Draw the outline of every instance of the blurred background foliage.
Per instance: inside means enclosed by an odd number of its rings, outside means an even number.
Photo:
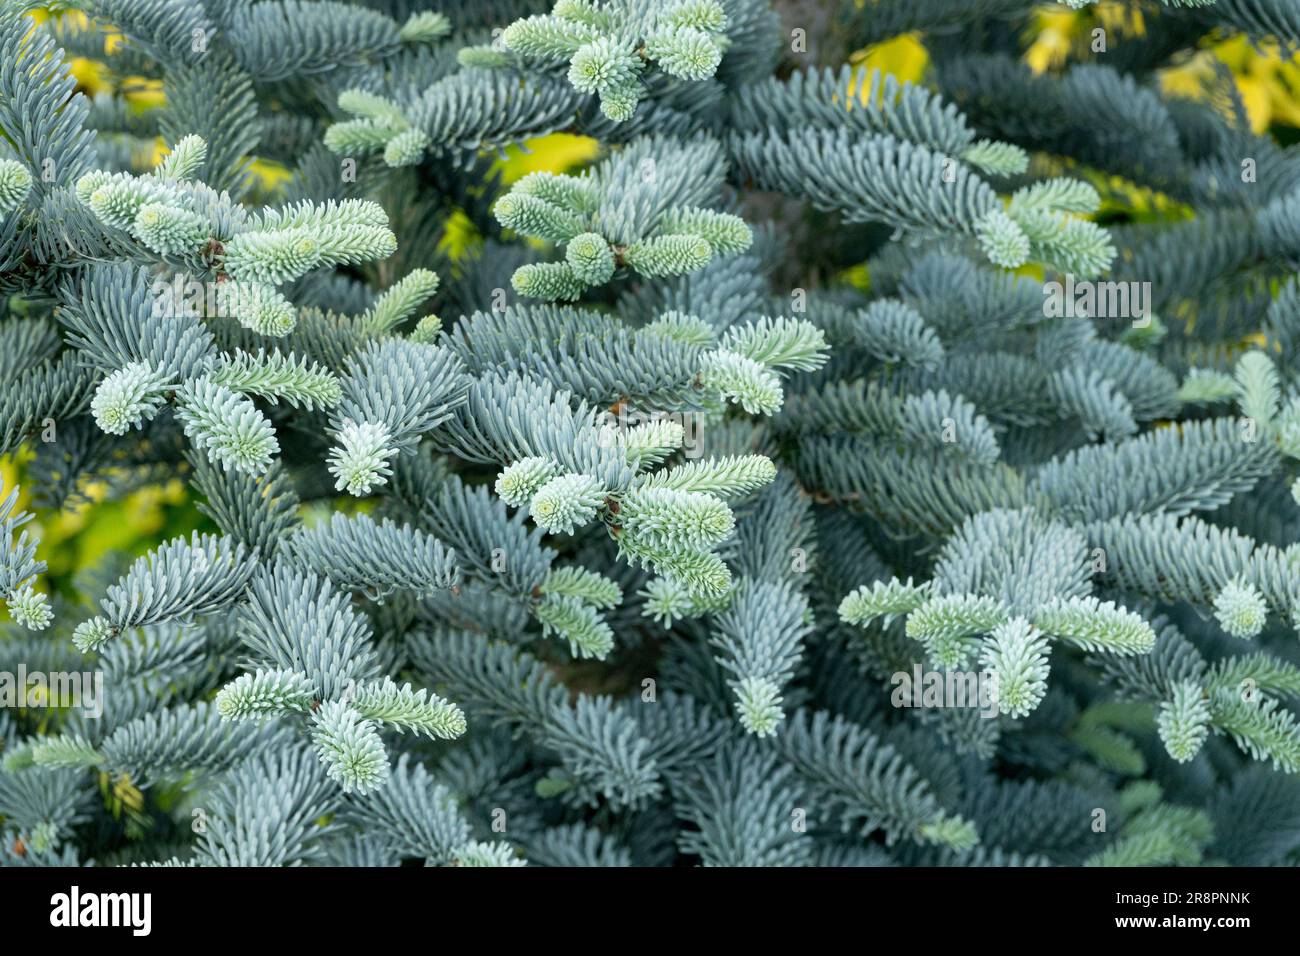
[[[24,484],[25,466],[34,453],[28,449],[0,459],[0,476],[4,487],[22,486],[19,507],[36,515],[26,530],[40,541],[39,556],[49,567],[36,586],[75,601],[83,596],[73,581],[78,572],[104,565],[116,568],[164,540],[196,530],[215,531],[215,525],[198,510],[183,479],[158,481],[123,475],[124,483],[96,482],[79,489],[79,495],[59,510],[40,508],[39,491]],[[1160,75],[1165,93],[1195,98],[1203,95],[1205,77],[1225,65],[1231,71],[1254,132],[1267,132],[1284,145],[1300,141],[1300,55],[1287,56],[1275,47],[1254,45],[1242,35],[1224,38],[1208,37],[1192,57]],[[1110,44],[1146,32],[1140,6],[1108,0],[1076,11],[1051,2],[1039,8],[1021,41],[1025,62],[1036,72],[1047,72],[1090,56],[1095,29],[1103,28]],[[566,171],[594,159],[598,149],[596,141],[563,133],[534,140],[501,156],[497,162],[505,184],[535,170]],[[923,36],[910,34],[853,53],[849,60],[864,72],[875,69],[915,82],[924,82],[929,61]],[[117,92],[140,112],[158,108],[165,102],[161,84],[151,79],[126,77],[112,91],[103,65],[92,59],[76,59],[71,66],[83,93]],[[1186,215],[1166,199],[1112,178],[1097,184],[1110,203],[1121,205],[1126,219]],[[265,199],[272,200],[289,179],[288,170],[277,164],[257,160],[251,165]],[[451,219],[442,244],[453,261],[472,238],[465,219]],[[867,283],[866,271],[850,270],[849,279]],[[161,139],[154,143],[150,165],[163,154]],[[107,50],[122,39],[108,36]],[[37,22],[47,14],[31,14]],[[307,504],[309,510],[328,506]]]

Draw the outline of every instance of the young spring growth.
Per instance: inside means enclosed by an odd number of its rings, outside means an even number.
[[[299,672],[283,670],[260,670],[242,674],[223,688],[216,697],[217,708],[223,717],[232,720],[261,720],[295,713],[304,714],[308,712],[317,696],[317,690],[309,678]]]
[[[720,33],[727,25],[727,16],[723,5],[717,0],[678,0],[666,6],[663,12],[664,23],[671,27],[688,27],[711,33]]]
[[[722,347],[770,369],[788,369],[805,372],[821,368],[828,359],[829,348],[823,331],[809,322],[781,317],[762,317],[757,322],[730,327],[722,339]]]
[[[74,733],[66,733],[61,735],[45,737],[40,742],[7,750],[4,757],[0,762],[0,768],[10,773],[34,767],[42,767],[52,769],[82,769],[99,765],[104,761],[103,755],[82,735]]]
[[[727,45],[725,8],[716,0],[680,0],[658,4],[645,4],[624,0],[600,4],[573,0],[559,0],[549,15],[527,17],[509,25],[500,38],[506,50],[522,58],[556,63],[569,60],[568,80],[578,92],[598,96],[602,113],[617,123],[631,118],[645,93],[643,80],[647,67],[653,63],[667,75],[688,81],[702,81],[714,76]]]
[[[547,636],[554,634],[569,643],[571,653],[578,658],[604,660],[613,648],[613,632],[594,607],[576,596],[559,594],[548,594],[533,612],[543,627],[543,634]]]
[[[668,213],[658,230],[665,235],[694,236],[705,239],[715,255],[735,255],[747,251],[752,244],[753,236],[749,225],[741,218],[732,214],[694,207],[682,207]]]
[[[778,685],[764,677],[746,677],[735,684],[736,705],[740,722],[746,731],[759,737],[772,736],[785,716],[782,706],[783,700]]]
[[[530,515],[538,526],[553,534],[571,534],[574,530],[587,524],[595,517],[599,508],[604,504],[606,493],[600,482],[590,476],[570,473],[560,475],[547,481],[532,497],[529,507]]]
[[[1028,169],[1028,154],[1021,148],[1012,144],[988,139],[982,139],[963,149],[960,159],[989,175],[1002,176],[1017,176],[1023,174]]]
[[[977,635],[987,634],[1007,621],[1009,614],[1000,603],[987,596],[960,594],[945,594],[931,597],[909,614],[906,623],[906,635],[921,642],[932,659],[942,667],[956,668],[964,666],[978,645]]]
[[[207,144],[201,137],[191,134],[180,139],[173,146],[169,154],[163,158],[152,173],[157,179],[183,181],[194,179],[207,160]]]
[[[323,137],[326,147],[336,154],[344,156],[362,156],[378,151],[384,152],[387,158],[389,143],[408,133],[416,133],[393,149],[393,158],[401,161],[402,165],[412,163],[415,144],[425,134],[413,129],[400,107],[387,99],[359,89],[348,89],[339,94],[338,103],[340,109],[356,118],[335,123],[327,128]]]
[[[751,228],[737,216],[697,206],[673,207],[643,226],[638,237],[619,231],[617,207],[626,174],[616,154],[582,177],[535,173],[524,177],[496,202],[494,213],[501,224],[520,233],[566,247],[564,261],[522,265],[511,280],[519,294],[548,301],[573,301],[587,288],[605,283],[627,269],[649,278],[683,275],[700,269],[717,256],[735,255],[747,250],[752,242]]]
[[[368,495],[375,487],[384,485],[393,472],[389,463],[397,454],[388,427],[381,422],[364,422],[359,424],[349,418],[343,424],[337,436],[338,444],[331,449],[328,455],[328,470],[336,479],[335,488],[356,496]]]
[[[73,631],[73,643],[82,653],[87,653],[97,650],[117,635],[118,631],[104,618],[96,616],[78,625]]]
[[[664,313],[644,327],[642,331],[662,336],[704,348],[711,348],[716,342],[715,330],[706,322],[697,316],[673,310]]]
[[[631,118],[641,97],[640,75],[645,67],[631,40],[615,37],[600,37],[578,49],[571,58],[568,76],[570,84],[579,92],[598,95],[601,111],[612,121],[621,122]]]
[[[1238,359],[1234,372],[1236,399],[1242,414],[1260,426],[1270,425],[1278,414],[1281,398],[1281,385],[1276,368],[1267,354],[1259,350],[1250,350]]]
[[[1106,230],[1089,221],[1076,217],[1095,213],[1100,206],[1100,197],[1089,184],[1076,180],[1060,178],[1040,182],[1018,190],[1004,212],[1029,242],[1028,259],[1042,262],[1050,268],[1082,277],[1091,277],[1107,270],[1117,253]],[[1005,237],[1005,227],[998,227],[999,234]],[[987,253],[992,245],[985,243]]]
[[[861,627],[867,627],[879,617],[886,628],[897,618],[908,615],[922,605],[928,598],[930,591],[929,582],[915,586],[909,577],[906,582],[893,579],[887,582],[878,581],[869,586],[861,586],[843,598],[838,608],[838,617],[846,623]]]
[[[341,440],[342,450],[331,456],[335,473],[345,485],[358,489],[384,483],[388,474],[387,461],[396,453],[413,451],[421,436],[441,423],[464,397],[464,378],[459,360],[448,350],[398,337],[386,336],[364,342],[346,365],[342,384],[342,397],[330,421],[329,432],[339,437],[348,421],[354,425]],[[364,424],[383,425],[382,429],[359,427]]]
[[[705,355],[701,376],[702,382],[727,400],[740,405],[749,414],[772,415],[779,411],[785,396],[778,375],[752,359],[726,349],[718,349]]]
[[[229,280],[226,285],[233,316],[240,325],[263,336],[279,338],[289,334],[297,325],[297,310],[281,293],[272,286],[260,283]]]
[[[680,423],[667,419],[656,419],[616,433],[615,438],[624,448],[628,463],[639,470],[660,464],[682,446],[685,438],[685,429]]]
[[[727,588],[708,594],[690,591],[679,579],[663,575],[649,580],[639,595],[643,600],[642,614],[669,629],[677,619],[699,616],[724,610],[732,600],[731,590]]]
[[[577,300],[587,288],[586,284],[576,276],[571,266],[566,262],[532,263],[521,266],[514,273],[511,280],[513,288],[522,296],[549,302]]]
[[[1211,713],[1202,689],[1195,681],[1180,681],[1173,686],[1171,697],[1162,703],[1157,718],[1157,726],[1161,740],[1170,756],[1180,763],[1190,762],[1198,754],[1209,734]]]
[[[993,674],[996,682],[996,700],[1000,712],[1014,718],[1025,717],[1038,706],[1047,691],[1048,663],[1049,649],[1047,639],[1023,618],[1014,618],[998,626],[984,641],[981,658],[982,665]]]
[[[696,552],[644,554],[645,559],[661,574],[674,584],[680,586],[697,602],[723,600],[733,585],[730,570],[720,556],[711,552]],[[620,541],[624,553],[633,552]]]
[[[711,494],[660,487],[651,487],[642,489],[634,489],[622,498],[618,515],[625,544],[639,552],[700,552],[709,551],[728,537],[734,528],[735,516],[725,502]]]
[[[451,21],[443,14],[429,11],[411,14],[399,31],[399,37],[404,43],[421,44],[432,43],[449,35],[452,29]]]
[[[35,590],[31,582],[26,582],[15,589],[7,599],[6,604],[14,620],[20,625],[30,630],[43,630],[53,621],[53,612],[46,595]]]
[[[421,129],[409,128],[396,134],[386,142],[383,152],[383,158],[387,166],[394,168],[418,164],[431,144],[431,140]]]
[[[127,173],[108,174],[93,170],[80,178],[75,189],[76,195],[105,225],[130,232],[142,207],[152,205],[183,209],[182,194],[175,184],[149,176],[138,177]]]
[[[495,492],[507,504],[514,507],[522,507],[528,505],[536,493],[549,481],[560,474],[560,468],[548,459],[543,457],[528,457],[520,460],[506,467],[498,476],[494,485]]]
[[[428,315],[421,318],[409,334],[408,339],[418,344],[434,344],[442,330],[442,321],[437,315]]]
[[[1262,631],[1267,619],[1267,605],[1263,596],[1252,583],[1238,579],[1227,583],[1214,600],[1215,617],[1225,632],[1237,638],[1252,639]]]
[[[383,121],[395,127],[401,127],[406,123],[405,116],[401,108],[390,100],[364,90],[355,88],[342,91],[338,97],[338,106],[344,111],[358,117],[371,120]]]
[[[416,269],[388,288],[358,322],[368,335],[382,335],[396,328],[415,314],[416,310],[435,294],[440,284],[439,277],[430,270]]]
[[[922,839],[935,845],[947,847],[958,853],[964,853],[975,847],[979,842],[978,831],[974,824],[961,817],[940,812],[935,818],[919,826],[919,834]]]
[[[643,64],[630,41],[614,37],[601,37],[578,48],[571,59],[568,74],[569,81],[579,92],[601,94],[618,90],[637,84]]]
[[[210,380],[233,391],[264,398],[274,404],[282,400],[294,408],[327,409],[337,404],[341,397],[341,386],[337,376],[322,367],[290,353],[274,352],[267,353],[260,349],[254,354],[239,350],[222,356],[207,374]]]
[[[1276,436],[1279,450],[1285,456],[1295,459],[1300,458],[1300,397],[1290,400],[1277,419],[1272,422],[1272,430]]]
[[[14,160],[0,160],[0,216],[7,215],[19,207],[26,200],[32,184],[31,174],[24,165]]]
[[[492,842],[478,841],[471,841],[453,850],[454,867],[467,867],[513,868],[527,866],[527,861],[517,855],[515,848],[510,843],[503,841]]]
[[[543,598],[534,609],[534,614],[542,625],[544,635],[554,634],[569,643],[571,652],[575,657],[604,659],[613,647],[613,632],[598,611],[616,607],[622,600],[622,592],[617,583],[601,575],[577,566],[568,566],[550,571],[539,588]]]
[[[1019,268],[1028,261],[1031,251],[1030,240],[1016,222],[1001,209],[995,209],[986,214],[976,226],[976,235],[985,254],[994,265],[1009,269]]]
[[[754,323],[729,329],[723,337],[719,348],[704,354],[700,376],[702,383],[726,400],[739,404],[750,414],[772,415],[782,407],[784,395],[777,369],[811,371],[821,367],[827,359],[828,347],[822,330],[803,320],[763,317]]]
[[[239,235],[226,245],[224,267],[228,274],[239,280],[266,286],[274,286],[298,277],[324,265],[324,256],[320,241],[308,232],[300,230],[286,230],[282,232],[252,232]]]
[[[149,203],[140,207],[129,231],[147,247],[163,256],[187,254],[199,250],[207,240],[209,228],[205,220],[188,210],[159,203]]]
[[[622,602],[622,590],[616,582],[602,575],[578,566],[565,566],[549,572],[540,587],[545,595],[573,597],[598,609],[611,609]]]
[[[613,277],[616,267],[615,256],[608,242],[600,234],[587,232],[577,235],[569,243],[566,250],[566,260],[575,278],[588,286],[603,284]]]
[[[646,39],[646,55],[668,74],[686,80],[701,81],[709,78],[715,73],[722,57],[722,45],[715,36],[695,27],[682,25],[675,28],[665,28],[658,30]]]
[[[177,417],[195,448],[204,451],[210,459],[227,470],[235,470],[257,475],[264,473],[279,450],[279,445],[272,425],[249,399],[213,382],[204,376],[177,390]]]
[[[668,578],[659,577],[650,579],[639,595],[643,600],[642,615],[650,618],[666,628],[670,628],[676,620],[692,615],[694,608],[694,602],[688,591],[678,583]]]
[[[1146,654],[1155,644],[1155,633],[1150,624],[1138,615],[1111,602],[1101,602],[1095,597],[1085,596],[1065,599],[1057,598],[1034,610],[1032,617],[1033,623],[1046,634],[1063,639],[1089,652],[1107,652],[1122,655]]]
[[[672,469],[661,471],[637,480],[636,488],[665,488],[688,492],[706,493],[726,499],[750,494],[771,483],[776,478],[776,467],[770,459],[762,455],[746,455],[692,460]]]
[[[1238,394],[1237,385],[1232,376],[1215,370],[1202,368],[1190,368],[1177,394],[1178,400],[1186,404],[1199,405],[1210,405],[1230,400]]]
[[[342,701],[330,701],[321,705],[312,715],[312,739],[329,777],[340,784],[345,793],[355,792],[362,795],[374,791],[387,782],[391,771],[387,754],[374,721],[365,719],[355,710]]]
[[[623,255],[624,262],[637,273],[652,278],[682,275],[696,271],[706,265],[714,256],[714,247],[705,239],[697,234],[655,236],[639,241],[628,246]]]
[[[599,29],[613,26],[609,21],[596,21],[573,10],[576,4],[566,4],[551,15],[531,16],[512,23],[506,27],[501,36],[502,46],[522,56],[557,60],[571,57],[586,44],[600,38]]]
[[[73,186],[73,192],[78,201],[84,205],[89,206],[91,198],[100,188],[107,185],[114,180],[115,176],[120,176],[125,174],[116,174],[103,170],[91,170],[81,176]]]
[[[236,279],[275,285],[298,278],[316,268],[385,259],[396,250],[396,238],[389,227],[386,212],[376,203],[365,200],[329,201],[322,204],[306,201],[278,210],[268,210],[255,222],[224,244],[222,268]]]
[[[171,383],[167,375],[152,369],[147,363],[137,362],[113,372],[100,383],[91,402],[92,415],[101,429],[108,434],[123,435],[133,428],[139,428],[147,420],[151,420],[165,401]]]
[[[349,698],[347,703],[363,718],[384,723],[396,728],[434,739],[453,739],[462,735],[467,727],[466,718],[460,707],[424,689],[413,689],[409,683],[398,685],[388,677],[359,684]]]
[[[205,248],[215,229],[207,217],[196,210],[196,204],[209,200],[214,194],[203,185],[188,183],[203,166],[207,157],[207,144],[201,137],[190,135],[181,139],[151,173],[138,176],[127,173],[109,173],[97,170],[84,174],[74,186],[75,195],[97,218],[110,227],[126,231],[152,251],[164,256],[180,256],[196,254]]]
[[[498,199],[493,210],[495,217],[501,225],[520,233],[556,243],[566,243],[584,231],[584,223],[579,215],[557,204],[535,195],[510,192]]]
[[[555,174],[547,172],[534,172],[521,177],[512,187],[512,194],[532,196],[582,216],[588,215],[596,211],[600,204],[600,195],[590,177],[583,177]]]

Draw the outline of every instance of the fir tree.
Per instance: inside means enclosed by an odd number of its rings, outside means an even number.
[[[1172,92],[1158,78],[1217,30],[1295,51],[1300,21],[1288,0],[1148,1],[1141,35],[1068,0],[1104,38],[1035,73],[1018,48],[1035,16],[1029,0],[554,0],[83,0],[0,9],[0,450],[23,484],[0,489],[0,674],[100,675],[103,685],[0,686],[0,862],[5,864],[718,866],[1284,864],[1300,862],[1300,538],[1300,150],[1254,132],[1229,76],[1201,70],[1199,97]],[[183,478],[203,523],[129,560],[51,573],[33,520]],[[591,160],[507,179],[496,160],[549,133],[589,138]],[[919,84],[850,65],[855,50],[916,31],[930,56]],[[109,92],[78,93],[72,58],[102,60]],[[127,76],[161,83],[165,105],[140,110],[122,91]]]

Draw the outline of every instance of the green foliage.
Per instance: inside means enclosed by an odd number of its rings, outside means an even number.
[[[1037,73],[1021,57],[1041,12],[1010,0],[829,0],[797,11],[762,0],[497,0],[468,4],[318,0],[88,0],[85,18],[0,11],[0,586],[11,620],[0,626],[0,863],[211,866],[1292,865],[1299,862],[1300,388],[1300,153],[1252,129],[1236,90],[1214,71],[1177,70],[1190,89],[1165,82],[1215,30],[1239,31],[1263,47],[1300,43],[1300,24],[1280,0],[1144,5],[1142,37],[1116,36],[1104,58],[1076,48]],[[864,67],[857,51],[903,33],[922,38],[929,64],[914,82]],[[78,93],[71,57],[101,60],[103,89]],[[61,678],[102,677],[102,696]],[[158,83],[161,106],[131,92]],[[55,678],[11,687],[17,672]]]

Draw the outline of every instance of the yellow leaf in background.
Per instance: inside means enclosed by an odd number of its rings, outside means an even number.
[[[99,62],[83,58],[74,58],[69,61],[69,68],[72,75],[83,90],[92,96],[102,91],[110,89],[107,69]]]
[[[869,269],[865,262],[851,267],[841,272],[838,278],[842,281],[847,283],[864,292],[869,290],[871,283]]]
[[[1146,35],[1146,24],[1140,7],[1109,0],[1103,0],[1091,7],[1091,12],[1101,26],[1110,34],[1138,37]]]
[[[54,535],[61,539],[65,539],[81,532],[88,524],[93,511],[93,505],[83,503],[76,507],[64,508],[52,516],[53,520],[49,522],[49,534]]]
[[[151,153],[148,158],[148,164],[150,168],[155,167],[161,162],[163,158],[171,152],[170,149],[160,136],[153,141]]]
[[[173,478],[161,486],[164,503],[171,505],[179,505],[189,501],[188,484],[180,478]]]
[[[1293,84],[1296,90],[1284,87],[1284,91],[1280,96],[1275,92],[1272,102],[1274,123],[1300,128],[1300,82]]]
[[[137,77],[125,78],[123,83],[124,97],[128,103],[140,110],[159,107],[166,103],[161,81]]]
[[[461,210],[457,210],[448,218],[443,236],[439,244],[439,250],[445,253],[453,260],[458,260],[466,251],[476,236],[476,231],[471,219]]]
[[[1214,55],[1235,72],[1244,70],[1249,62],[1256,54],[1248,38],[1243,35],[1239,35],[1214,45]]]
[[[1253,77],[1247,76],[1236,76],[1235,81],[1245,107],[1252,131],[1257,134],[1265,133],[1271,124],[1273,114],[1272,99],[1267,84]]]
[[[18,482],[18,468],[11,456],[0,457],[0,487],[3,487],[6,496]]]
[[[1182,65],[1168,68],[1158,71],[1161,92],[1168,96],[1196,99],[1204,95],[1203,81],[1210,72],[1210,66],[1204,56],[1195,56]]]
[[[269,191],[274,191],[287,184],[292,177],[292,171],[279,163],[258,159],[250,164],[249,170],[259,181],[263,187]]]
[[[1269,124],[1300,125],[1300,105],[1297,101],[1297,95],[1300,91],[1300,60],[1296,57],[1284,62],[1275,46],[1269,49],[1269,56],[1254,56],[1246,65],[1247,78],[1257,81],[1262,89],[1261,95],[1267,97],[1269,108]]]
[[[594,138],[563,133],[557,133],[527,141],[520,147],[511,147],[507,152],[506,158],[500,162],[504,183],[509,184],[530,173],[540,171],[560,173],[593,159],[599,154],[599,143]]]
[[[856,52],[849,58],[852,64],[867,71],[876,70],[893,75],[901,81],[919,82],[929,61],[928,54],[917,33],[903,35]]]
[[[1034,73],[1040,74],[1051,68],[1058,67],[1064,64],[1083,25],[1083,18],[1076,12],[1066,10],[1040,13],[1036,18],[1038,30],[1024,57],[1025,61]]]

